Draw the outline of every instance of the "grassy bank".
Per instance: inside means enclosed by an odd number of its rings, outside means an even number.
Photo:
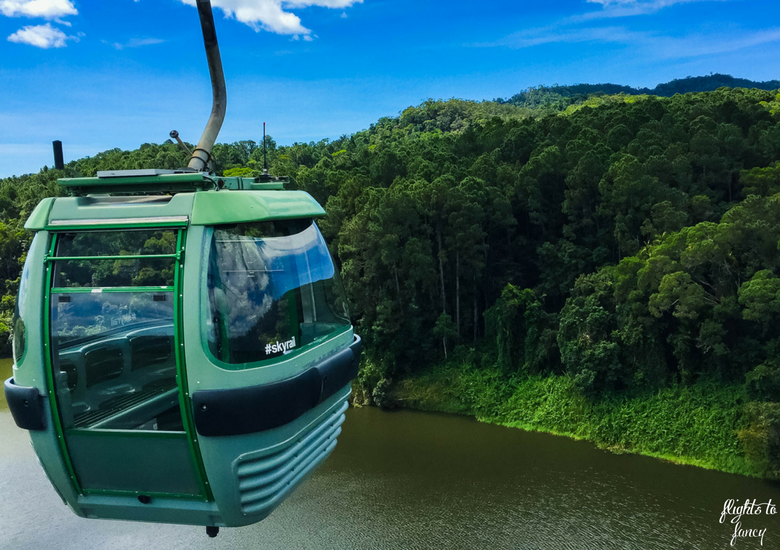
[[[12,375],[13,360],[9,358],[0,358],[0,384]],[[5,397],[4,391],[0,391],[0,410],[7,409],[7,405]]]
[[[632,452],[686,464],[746,475],[777,478],[776,417],[772,423],[771,412],[778,413],[775,404],[746,403],[743,385],[700,385],[666,388],[650,392],[615,393],[589,400],[575,389],[571,378],[560,376],[538,376],[505,378],[497,369],[450,365],[436,367],[398,382],[391,394],[400,407],[472,415],[482,421],[512,427],[561,435],[591,441],[600,447],[616,452]]]

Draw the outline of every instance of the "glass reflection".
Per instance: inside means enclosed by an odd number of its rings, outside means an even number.
[[[54,268],[54,287],[69,287],[173,286],[174,270],[174,259],[145,258],[101,260],[99,256],[121,256],[174,254],[176,250],[176,232],[172,230],[128,230],[122,231],[78,232],[58,234],[56,256],[61,257],[77,257],[92,256],[92,259],[70,260],[56,261]]]
[[[85,293],[52,293],[51,298],[51,333],[53,368],[61,416],[65,428],[183,431],[179,410],[174,343],[174,317],[173,296],[172,292],[89,292]]]
[[[260,361],[294,352],[349,325],[349,315],[341,286],[324,240],[316,226],[311,221],[294,220],[239,225],[215,228],[212,238],[208,277],[210,312],[208,327],[209,347],[214,356],[225,362],[236,364]]]

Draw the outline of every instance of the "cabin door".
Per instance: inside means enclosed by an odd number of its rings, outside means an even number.
[[[54,233],[46,262],[47,298],[46,331],[49,337],[49,372],[56,428],[61,433],[62,451],[76,488],[83,494],[99,493],[208,498],[208,494],[192,430],[183,360],[184,339],[181,330],[181,257],[185,228],[168,228],[74,231]]]

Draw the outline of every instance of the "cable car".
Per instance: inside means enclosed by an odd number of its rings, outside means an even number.
[[[36,454],[56,491],[78,516],[85,517],[201,525],[214,537],[220,526],[242,526],[262,520],[329,455],[336,445],[361,350],[361,339],[354,334],[338,273],[315,221],[326,212],[307,192],[285,190],[283,180],[265,175],[257,178],[215,176],[206,169],[224,105],[224,82],[215,88],[215,105],[211,120],[186,170],[100,171],[97,176],[58,180],[71,196],[44,199],[24,226],[35,233],[21,276],[14,328],[14,374],[3,385],[16,425],[29,431]],[[214,33],[209,1],[197,0],[210,60],[208,28]]]

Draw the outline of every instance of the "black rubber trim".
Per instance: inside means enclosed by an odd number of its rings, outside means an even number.
[[[362,345],[361,338],[356,335],[350,346],[294,377],[269,384],[233,389],[196,391],[191,394],[195,425],[198,433],[203,436],[223,436],[248,434],[276,428],[294,420],[343,388],[357,375]]]
[[[17,426],[23,429],[37,431],[46,429],[44,414],[43,399],[37,388],[20,386],[15,384],[12,376],[4,381],[4,390],[7,403]]]

